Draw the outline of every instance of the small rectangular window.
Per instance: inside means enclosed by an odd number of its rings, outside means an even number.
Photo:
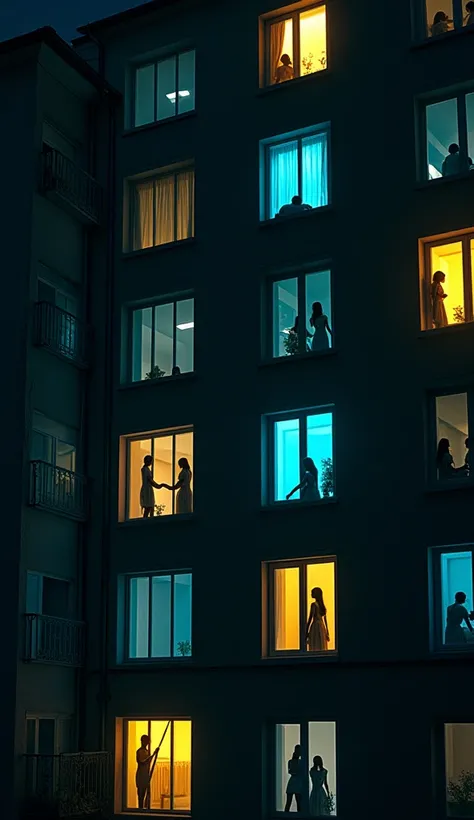
[[[472,426],[471,416],[473,411],[473,399],[470,391],[463,392],[448,392],[439,394],[433,397],[433,420],[435,441],[432,440],[431,449],[432,476],[441,484],[454,485],[464,485],[474,479],[474,470],[473,459],[470,449],[470,440],[469,431]]]
[[[458,651],[474,652],[474,634],[472,621],[474,617],[473,582],[473,545],[454,545],[454,546],[431,549],[433,589],[432,611],[434,618],[432,629],[435,650]]]
[[[444,726],[445,756],[446,797],[446,813],[448,817],[472,817],[474,813],[474,723],[449,723]]]
[[[195,109],[195,52],[191,50],[173,55],[164,59],[138,67],[135,71],[134,94],[134,126],[137,127],[173,117]]]
[[[474,92],[468,93],[461,91],[444,97],[440,95],[438,100],[424,104],[424,142],[423,177],[428,180],[432,180],[444,177],[467,175],[474,171],[473,157],[474,151]]]
[[[421,240],[423,262],[421,272],[421,297],[422,311],[421,324],[423,330],[438,329],[474,321],[474,287],[473,272],[474,250],[474,231],[461,234],[448,234],[433,241]]]
[[[123,753],[124,769],[123,773],[124,789],[123,810],[147,810],[151,812],[191,812],[191,778],[192,736],[191,721],[187,719],[149,718],[147,719],[125,719],[123,735],[124,748]]]
[[[131,335],[129,350],[131,357],[129,370],[132,381],[153,380],[168,376],[192,372],[194,368],[194,299],[190,298],[132,310],[130,323]]]
[[[274,786],[274,796],[271,802],[277,812],[295,812],[308,816],[336,816],[336,724],[332,721],[305,721],[297,723],[278,723],[273,728],[274,753],[270,758],[274,767],[270,779]]]
[[[126,605],[129,616],[127,646],[127,656],[129,660],[179,658],[190,657],[192,653],[191,622],[192,577],[190,573],[174,572],[140,576],[132,576],[127,579]]]
[[[309,7],[302,8],[282,14],[273,14],[263,21],[265,29],[265,85],[279,84],[295,78],[315,73],[327,69],[326,16],[326,6],[320,3]]]
[[[194,236],[194,170],[190,168],[146,179],[129,181],[130,197],[130,250],[138,250],[184,240]]]
[[[470,8],[468,3],[466,4],[465,0],[418,0],[419,5],[422,9],[424,13],[424,18],[421,30],[421,37],[435,38],[454,31],[459,31],[474,24],[474,7]]]
[[[272,338],[267,340],[268,355],[276,358],[308,352],[319,353],[329,350],[332,344],[331,277],[330,270],[321,270],[314,273],[302,273],[271,282],[271,294],[267,295],[271,303],[271,325]],[[300,323],[299,316],[304,317]]]

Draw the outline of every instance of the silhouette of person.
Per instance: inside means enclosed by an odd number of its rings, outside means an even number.
[[[293,327],[289,329],[290,349],[289,354],[293,355],[299,351],[299,341],[298,336],[299,322],[299,318],[298,314],[295,318]],[[310,333],[305,328],[306,340],[306,350],[308,350],[308,339],[312,338]]]
[[[445,644],[461,644],[467,642],[465,631],[462,625],[464,621],[471,633],[474,631],[470,622],[471,616],[474,616],[472,612],[469,614],[465,606],[466,596],[465,592],[457,592],[455,595],[455,602],[447,607],[447,613],[445,633]]]
[[[153,480],[151,469],[151,465],[153,460],[151,455],[144,456],[144,462],[141,469],[142,483],[140,491],[140,505],[143,510],[143,518],[152,517],[154,514],[155,499],[153,487],[158,489],[162,486],[158,484]]]
[[[279,211],[279,215],[285,216],[289,216],[305,212],[313,209],[311,205],[303,203],[301,196],[297,195],[292,197],[291,203],[285,204],[281,207]]]
[[[183,457],[178,460],[178,466],[181,468],[176,485],[169,485],[164,483],[158,486],[172,491],[177,489],[176,504],[176,514],[193,512],[193,496],[191,486],[192,472],[187,458]]]
[[[464,165],[467,167],[467,163],[463,162],[459,147],[456,143],[452,143],[448,148],[448,154],[445,158],[442,165],[442,176],[445,177],[459,174],[465,170]]]
[[[311,595],[314,600],[311,605],[306,627],[306,640],[308,651],[324,651],[328,649],[328,643],[330,638],[327,621],[327,610],[323,600],[323,595],[321,587],[316,587],[311,590]]]
[[[442,11],[438,11],[434,16],[433,23],[431,27],[431,32],[432,36],[437,36],[444,33],[448,32],[453,21],[449,19],[447,14]]]
[[[465,19],[464,21],[464,25],[467,26],[474,24],[474,4],[473,0],[470,0],[470,1],[466,3],[466,10],[467,14]]]
[[[320,500],[320,495],[318,485],[318,471],[313,459],[309,457],[305,457],[303,460],[304,473],[301,481],[298,485],[294,487],[292,491],[286,495],[286,500],[289,500],[296,491],[301,490],[301,500],[308,501],[315,501]]]
[[[462,467],[456,468],[455,466],[453,457],[450,452],[450,445],[449,440],[445,438],[440,438],[438,445],[436,460],[439,481],[449,480],[458,476],[458,474],[462,474],[466,475],[466,467],[465,463]]]
[[[448,298],[442,286],[446,278],[444,271],[439,270],[434,272],[431,287],[432,315],[433,324],[435,328],[442,328],[448,326],[448,320],[444,304],[444,299]]]
[[[141,737],[141,745],[136,753],[137,770],[136,771],[136,783],[138,802],[138,808],[142,809],[145,808],[145,803],[150,783],[150,763],[157,751],[150,755],[149,751],[150,739],[146,734]]]
[[[290,812],[292,801],[294,795],[298,812],[302,812],[303,808],[304,778],[303,764],[301,758],[301,746],[296,744],[292,758],[288,762],[288,772],[290,776],[286,788],[286,796],[285,812]]]
[[[322,757],[318,755],[313,758],[313,765],[309,772],[311,780],[312,787],[309,804],[309,814],[316,817],[329,816],[329,808],[328,806],[329,790],[327,778],[328,771],[324,768]]]
[[[172,376],[174,376],[181,375],[181,371],[179,366],[175,365],[172,369]]]
[[[328,321],[328,317],[323,313],[322,304],[319,302],[314,302],[312,306],[312,314],[310,318],[310,325],[313,327],[314,331],[311,344],[311,350],[316,352],[330,349],[329,348],[328,332],[332,336],[332,331],[329,326]]]
[[[473,455],[470,451],[470,439],[469,437],[465,439],[465,446],[467,451],[466,453],[464,462],[466,470],[470,476],[474,475],[474,462]]]
[[[290,56],[287,54],[282,54],[280,58],[281,65],[276,68],[275,77],[275,83],[278,83],[293,79],[294,77],[294,68],[293,68]]]

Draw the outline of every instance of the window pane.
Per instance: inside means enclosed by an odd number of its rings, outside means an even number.
[[[327,134],[324,132],[302,139],[302,192],[303,202],[310,205],[314,208],[328,205]]]
[[[75,463],[76,453],[75,446],[65,442],[58,440],[56,442],[56,466],[74,472],[75,468]]]
[[[472,634],[469,630],[466,621],[473,608],[472,559],[472,551],[443,553],[440,557],[441,561],[441,607],[440,618],[442,629],[443,641],[446,646],[453,646],[458,648],[467,647],[468,642],[473,646]],[[461,600],[464,594],[465,599]]]
[[[192,655],[192,646],[191,642],[192,638],[191,624],[192,602],[192,578],[191,574],[179,574],[174,577],[174,641],[173,654],[178,657],[184,657]]]
[[[428,179],[432,179],[459,173],[461,169],[459,153],[448,154],[449,145],[459,146],[459,140],[457,110],[457,99],[449,99],[427,106],[426,110],[427,146],[427,158],[428,166],[426,171]]]
[[[164,483],[173,486],[173,435],[167,436],[160,436],[154,439],[154,464],[153,475],[156,482],[162,484]],[[160,490],[155,490],[155,514],[160,515],[169,515],[173,513],[173,498],[174,492],[164,488]]]
[[[175,475],[175,482],[182,481],[180,488],[176,491],[175,510],[176,513],[192,513],[193,509],[192,475],[193,463],[193,432],[179,433],[175,435],[176,442]],[[185,460],[180,464],[182,459]]]
[[[151,455],[152,448],[151,439],[145,439],[141,440],[133,440],[129,442],[128,463],[128,518],[138,518],[142,516],[143,512],[141,504],[142,473],[143,462],[145,455]]]
[[[473,789],[474,767],[474,723],[457,723],[455,724],[445,724],[445,756],[447,799],[447,815],[453,817],[464,817],[473,816],[474,810]]]
[[[300,650],[300,606],[299,583],[299,567],[288,567],[286,568],[275,568],[274,573],[274,581],[275,647],[276,651]]]
[[[465,316],[463,274],[463,261],[462,242],[453,242],[431,248],[431,268],[432,280],[430,284],[430,299],[432,314],[432,323],[434,328],[440,328],[463,321]]]
[[[465,442],[468,435],[468,414],[467,393],[436,396],[437,436],[438,446],[436,464],[437,462],[438,480],[443,481],[454,478],[461,478],[466,475],[464,468],[466,456],[469,463]]]
[[[295,794],[299,793],[307,778],[301,758],[301,751],[300,747],[301,739],[300,724],[277,724],[275,739],[275,775],[276,791],[275,795],[277,811],[290,810],[296,812],[297,808]]]
[[[171,631],[171,576],[152,576],[152,617],[151,626],[152,631],[151,642],[151,657],[170,657]]]
[[[137,127],[154,121],[154,77],[155,69],[153,64],[137,68],[135,75],[135,126]]]
[[[191,721],[178,720],[174,721],[173,764],[173,809],[179,811],[190,811],[191,807]]]
[[[26,724],[27,731],[26,734],[26,754],[33,754],[37,753],[36,746],[36,719],[27,719]]]
[[[300,75],[302,76],[316,72],[325,69],[327,64],[326,43],[326,10],[325,6],[319,6],[318,8],[300,13]]]
[[[154,185],[153,181],[142,182],[135,184],[133,188],[134,199],[133,206],[133,250],[141,249],[153,246],[153,215]]]
[[[155,750],[161,743],[160,751],[157,757],[156,763],[150,783],[150,809],[155,810],[163,808],[170,808],[171,766],[171,733],[172,721],[162,720],[152,720],[150,724],[150,732],[151,742],[150,747],[151,751]]]
[[[452,0],[426,0],[427,36],[437,36],[453,29],[453,4]]]
[[[313,461],[318,473],[318,485],[320,493],[322,497],[330,497],[334,495],[333,447],[332,436],[332,412],[318,414],[307,416],[307,454]],[[308,493],[303,494],[304,499]]]
[[[297,318],[298,298],[298,278],[291,278],[273,283],[273,357],[297,354],[298,350]]]
[[[271,218],[275,216],[283,205],[291,203],[292,197],[298,194],[298,142],[294,140],[282,144],[269,146],[268,150],[269,166],[269,210],[268,217]]]
[[[285,500],[286,496],[300,481],[299,425],[299,419],[288,419],[275,422],[274,427],[274,497],[275,501]],[[297,499],[301,496],[299,490],[292,495],[292,499]]]
[[[466,106],[467,128],[468,154],[469,159],[468,164],[468,169],[474,172],[474,166],[473,162],[474,156],[474,93],[466,94]],[[472,22],[474,24],[474,14]]]
[[[151,358],[152,312],[152,307],[133,311],[132,328],[132,381],[139,381],[146,378],[146,374],[151,372],[152,367]]]
[[[194,170],[181,173],[177,175],[177,241],[189,238],[194,237]]]
[[[154,369],[153,376],[156,377],[168,376],[172,374],[173,360],[173,323],[174,305],[172,304],[159,305],[154,308],[155,315],[154,350]]]
[[[181,114],[195,109],[195,51],[190,51],[179,55],[179,77],[178,100],[178,113]]]
[[[177,302],[176,311],[176,367],[179,368],[179,373],[183,373],[192,372],[194,368],[194,299],[189,299]]]
[[[333,561],[310,564],[306,567],[307,577],[307,614],[311,621],[307,645],[308,651],[316,651],[335,650],[335,565]],[[326,615],[327,629],[324,619]]]
[[[131,720],[127,722],[126,743],[127,754],[126,759],[126,775],[125,779],[126,783],[125,788],[126,794],[125,801],[125,808],[138,808],[137,789],[143,797],[148,779],[149,767],[146,766],[137,770],[137,764],[136,760],[137,752],[142,746],[141,737],[149,734],[149,722],[146,720],[137,721]]]
[[[309,745],[310,789],[309,812],[311,816],[327,816],[336,814],[336,727],[334,722],[322,722],[312,722],[308,723],[309,735]],[[329,799],[324,786],[326,779],[330,794]]]
[[[38,755],[51,755],[55,754],[55,720],[51,718],[40,718],[38,721]]]
[[[332,336],[328,333],[327,324],[332,330],[331,301],[330,272],[329,270],[307,275],[305,279],[306,289],[306,314],[309,319],[309,331],[312,335],[312,339],[309,340],[309,345],[312,351],[320,352],[329,349],[332,345]]]
[[[176,112],[176,57],[174,56],[157,64],[157,120],[164,119],[173,116]]]
[[[175,180],[174,176],[161,177],[155,181],[156,211],[155,217],[156,223],[155,245],[165,244],[175,240]]]
[[[268,34],[269,40],[267,47],[268,51],[267,59],[269,63],[269,83],[271,84],[283,82],[294,78],[293,43],[293,23],[291,18],[287,20],[273,23],[269,26]]]
[[[149,658],[149,581],[148,577],[142,577],[140,578],[131,578],[129,590],[130,599],[129,604],[130,608],[129,631],[129,658]]]

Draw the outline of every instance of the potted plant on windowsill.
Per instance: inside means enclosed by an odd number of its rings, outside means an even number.
[[[155,502],[154,508],[156,517],[162,515],[165,509],[166,504],[156,504]]]
[[[190,656],[192,651],[191,645],[190,641],[186,640],[187,641],[178,641],[177,646],[178,654],[183,657]]]
[[[150,371],[145,375],[145,380],[155,380],[164,376],[165,375],[165,371],[161,370],[161,369],[158,365],[154,365]]]
[[[322,467],[321,474],[321,480],[320,485],[323,497],[326,498],[333,496],[334,490],[334,484],[333,463],[331,458],[323,458],[321,462]]]
[[[449,817],[474,817],[474,772],[462,770],[457,780],[450,780],[447,787],[448,800],[447,803],[447,812]]]

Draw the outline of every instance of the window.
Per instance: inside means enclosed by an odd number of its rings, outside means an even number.
[[[47,576],[34,572],[27,572],[26,603],[26,612],[32,614],[41,614],[61,618],[68,618],[71,614],[71,586],[70,582],[65,580]]]
[[[131,437],[126,439],[127,451],[127,518],[152,517],[156,515],[167,515],[193,512],[192,472],[193,456],[193,428],[180,428],[180,429],[155,432],[144,437]],[[150,484],[150,475],[154,482],[163,486],[159,489]],[[149,464],[145,464],[145,457],[149,457]]]
[[[323,70],[327,67],[326,36],[326,8],[324,4],[319,4],[286,13],[280,16],[264,20],[265,32],[265,73],[267,85],[278,84],[297,77],[304,76]]]
[[[474,469],[473,458],[470,452],[469,430],[472,426],[471,417],[473,410],[473,402],[472,391],[467,392],[447,393],[438,394],[434,398],[432,425],[435,431],[435,442],[432,438],[431,450],[432,476],[436,478],[439,483],[453,483],[462,485],[474,478]]]
[[[332,347],[331,282],[330,270],[321,270],[314,273],[303,273],[271,281],[271,293],[267,297],[271,307],[271,318],[268,324],[271,328],[272,338],[267,345],[269,356],[277,358],[307,352],[321,353]],[[305,319],[300,323],[299,316]]]
[[[432,590],[433,594],[432,613],[432,633],[434,648],[453,651],[474,651],[474,634],[471,623],[471,615],[474,620],[473,581],[473,545],[455,545],[448,547],[436,548],[431,551],[432,565]]]
[[[460,92],[446,98],[441,97],[438,101],[425,105],[425,117],[424,130],[426,134],[424,165],[424,174],[426,179],[430,180],[445,177],[467,174],[474,170],[472,159],[474,155],[474,92],[468,93]]]
[[[466,6],[465,0],[420,0],[421,4],[424,5],[425,16],[424,25],[424,37],[435,37],[474,24],[474,14],[464,7]]]
[[[432,242],[422,242],[424,261],[421,280],[422,314],[422,329],[427,330],[474,321],[473,265],[474,261],[474,231],[460,235],[447,235]]]
[[[271,779],[273,786],[273,798],[271,802],[277,812],[297,812],[306,816],[336,816],[336,724],[331,721],[305,722],[296,723],[280,723],[273,727],[274,754],[270,757],[274,767]]]
[[[131,375],[132,381],[150,380],[172,375],[177,375],[193,371],[194,367],[194,299],[190,298],[177,301],[156,304],[132,311],[131,324],[130,354],[131,358]]]
[[[335,600],[335,559],[326,557],[271,563],[267,565],[268,571],[269,655],[305,655],[319,653],[325,654],[336,649]]]
[[[445,767],[446,787],[446,813],[448,817],[469,817],[474,815],[474,723],[451,723],[444,726]]]
[[[132,251],[184,240],[194,236],[194,169],[186,169],[164,174],[153,178],[130,181],[131,205],[131,220],[130,233]]]
[[[270,463],[269,470],[268,494],[270,502],[281,502],[286,500],[311,502],[334,496],[333,442],[333,410],[328,407],[307,410],[270,417],[268,421]]]
[[[124,745],[123,810],[140,809],[151,811],[164,811],[189,812],[191,808],[191,758],[192,752],[191,721],[187,719],[148,718],[150,719],[124,719],[123,734]],[[149,763],[137,764],[141,757],[146,759],[151,753],[152,757]]]
[[[328,156],[329,126],[320,126],[311,133],[297,132],[261,143],[264,157],[264,188],[262,202],[262,219],[269,219],[277,216],[292,216],[311,209],[326,206],[329,200],[328,187]],[[291,202],[295,197],[301,200],[297,203]],[[284,212],[279,211],[286,205]]]
[[[191,50],[170,56],[165,59],[140,66],[135,70],[134,83],[134,126],[137,127],[179,115],[194,110],[195,106],[195,52]]]
[[[127,660],[157,659],[190,657],[192,653],[191,616],[192,578],[190,573],[182,572],[173,572],[149,575],[131,576],[126,579],[126,610],[128,614],[128,634],[126,650]]]
[[[62,354],[73,358],[78,354],[78,342],[77,301],[75,297],[68,293],[59,289],[45,281],[38,279],[37,286],[38,302],[43,304],[43,313],[41,317],[43,338],[47,334],[50,345],[57,347]]]
[[[31,461],[42,461],[68,471],[74,472],[76,468],[76,431],[49,419],[41,413],[34,411],[33,416],[33,424],[31,446]]]

